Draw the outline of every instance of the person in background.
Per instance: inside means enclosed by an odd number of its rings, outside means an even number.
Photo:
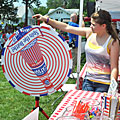
[[[70,33],[68,33],[69,41],[69,47],[73,48],[71,50],[73,62],[72,73],[73,71],[74,70],[76,65],[77,65],[77,59],[78,45],[78,38],[79,40],[78,35]],[[78,27],[80,26],[77,24],[78,17],[77,19],[77,14],[76,13],[72,13],[70,17],[70,22],[67,23],[71,26]],[[83,21],[82,27],[84,27],[85,26]]]
[[[17,30],[19,30],[21,28],[19,24],[17,26]]]
[[[86,70],[86,74],[83,83],[82,90],[98,92],[108,92],[109,86],[111,82],[112,79],[115,79],[117,82],[118,74],[118,68],[119,48],[119,39],[117,34],[113,29],[112,25],[110,24],[112,23],[111,16],[108,11],[102,10],[100,10],[92,14],[91,19],[91,23],[90,27],[74,27],[59,21],[53,20],[46,16],[42,16],[41,14],[37,14],[32,17],[35,18],[38,20],[43,21],[49,24],[54,27],[66,32],[72,33],[78,35],[84,36],[87,38],[87,42],[85,46],[86,58],[87,66]]]
[[[2,42],[1,40],[2,43],[1,44],[3,49],[5,43],[7,40],[5,30],[2,30]]]
[[[2,32],[0,32],[0,59],[1,57],[2,47],[1,43],[2,37]]]
[[[6,38],[9,39],[9,38],[12,34],[10,29],[8,29],[8,32],[6,34]]]
[[[8,24],[6,22],[5,29],[6,34],[7,33],[9,28]]]

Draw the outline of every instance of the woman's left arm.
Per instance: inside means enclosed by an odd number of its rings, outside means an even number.
[[[110,54],[111,68],[111,79],[114,78],[117,82],[118,76],[118,69],[119,55],[119,41],[117,40],[111,44]]]

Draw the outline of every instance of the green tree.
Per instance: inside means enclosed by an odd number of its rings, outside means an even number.
[[[79,6],[80,0],[74,0],[74,3],[73,0],[47,0],[47,7],[50,8],[64,7],[67,9],[67,8],[70,9],[75,9],[73,8],[79,9],[80,4]]]
[[[15,1],[13,0],[0,0],[0,18],[3,22],[4,20],[5,19],[13,21],[17,21],[16,14],[17,16],[17,8],[14,8],[13,2]]]
[[[22,2],[26,5],[26,9],[25,20],[25,26],[29,25],[28,24],[28,7],[32,7],[33,2],[37,7],[39,7],[41,3],[40,0],[22,0]],[[18,1],[19,0],[17,0],[17,1]]]
[[[48,8],[50,9],[54,9],[58,7],[62,7],[64,2],[64,0],[47,0],[47,4],[46,2]]]
[[[47,7],[50,9],[54,9],[58,7],[63,7],[63,6],[67,9],[79,9],[80,7],[80,0],[73,0],[75,1],[71,0],[47,0]],[[87,13],[87,3],[88,1],[91,2],[95,2],[95,0],[88,0],[84,0],[84,7],[83,5],[84,10],[83,10],[86,17]]]
[[[43,6],[38,7],[40,8],[33,8],[34,13],[36,14],[40,13],[40,14],[44,15],[48,13],[49,9]]]
[[[80,0],[74,0],[74,2],[71,0],[67,0],[67,3],[66,8],[71,9],[79,9],[80,5]]]

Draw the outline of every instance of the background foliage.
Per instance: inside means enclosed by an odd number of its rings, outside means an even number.
[[[5,19],[13,21],[17,21],[16,17],[17,13],[16,10],[17,12],[17,8],[14,8],[13,2],[15,1],[13,0],[0,0],[0,20],[1,18],[4,22],[4,18]]]
[[[73,0],[47,0],[47,7],[43,6],[41,6],[41,1],[39,0],[22,0],[23,3],[28,7],[28,6],[32,8],[33,8],[33,9],[35,13],[35,14],[40,13],[43,15],[47,14],[49,9],[54,9],[58,7],[65,7],[67,9],[79,9],[80,7],[80,0],[74,0],[74,3]],[[12,21],[16,21],[18,20],[16,14],[17,16],[17,8],[15,8],[13,2],[20,1],[18,0],[0,0],[0,20],[1,18],[4,22],[4,19],[7,19]],[[84,16],[88,15],[87,14],[87,2],[89,1],[93,2],[96,0],[84,0]],[[37,6],[35,7],[33,7],[33,4]],[[26,15],[26,20],[27,18],[27,16],[28,12]]]

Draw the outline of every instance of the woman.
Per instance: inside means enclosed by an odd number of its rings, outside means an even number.
[[[118,67],[119,47],[119,40],[117,35],[113,29],[111,23],[111,16],[108,11],[103,10],[101,10],[97,12],[92,14],[91,19],[91,26],[89,27],[73,27],[61,22],[53,20],[46,16],[43,16],[39,14],[34,15],[33,18],[35,18],[38,20],[40,20],[50,24],[50,25],[63,31],[79,35],[84,36],[87,38],[87,42],[85,47],[86,55],[87,69],[85,78],[83,84],[82,88],[83,90],[99,92],[107,92],[110,84],[111,79],[113,79],[117,80],[118,74]]]

